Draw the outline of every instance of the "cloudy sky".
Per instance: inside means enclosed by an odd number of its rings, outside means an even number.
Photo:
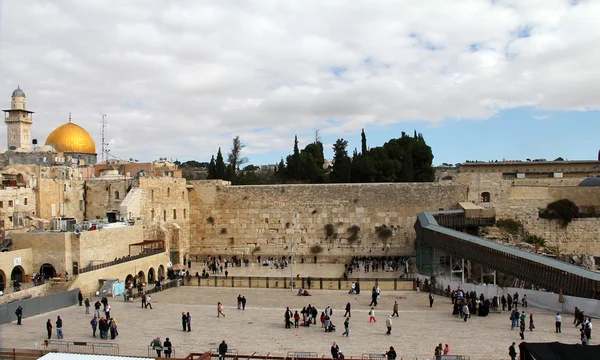
[[[404,132],[421,131],[434,150],[434,164],[478,160],[541,158],[596,159],[600,143],[600,25],[600,1],[551,0],[373,1],[326,0],[185,1],[59,0],[0,0],[0,105],[9,108],[11,91],[19,85],[27,94],[28,109],[35,111],[32,135],[43,143],[51,130],[66,121],[71,111],[74,122],[85,127],[95,139],[98,153],[101,145],[101,112],[107,115],[107,139],[112,155],[146,161],[162,158],[208,161],[220,145],[227,153],[233,136],[239,135],[246,145],[245,154],[253,164],[275,163],[292,150],[294,134],[298,134],[301,148],[313,139],[317,129],[328,148],[339,136],[349,140],[349,150],[360,146],[360,128],[365,128],[370,146],[378,146]],[[1,128],[0,139],[6,139],[6,128]]]

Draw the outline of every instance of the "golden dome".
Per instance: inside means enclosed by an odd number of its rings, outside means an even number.
[[[96,154],[95,142],[86,130],[80,126],[69,121],[69,122],[60,126],[50,133],[44,145],[51,145],[58,151],[68,153],[75,153]]]

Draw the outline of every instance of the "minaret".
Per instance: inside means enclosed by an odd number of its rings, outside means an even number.
[[[31,152],[31,139],[30,130],[32,123],[32,116],[33,112],[26,110],[26,99],[25,94],[19,87],[13,91],[11,101],[11,109],[3,110],[5,113],[5,122],[7,125],[7,143],[8,149],[15,149],[20,148]]]

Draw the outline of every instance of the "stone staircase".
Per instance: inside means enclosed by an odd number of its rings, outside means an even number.
[[[47,290],[46,295],[54,294],[62,292],[69,290],[72,281],[50,281],[50,285]]]

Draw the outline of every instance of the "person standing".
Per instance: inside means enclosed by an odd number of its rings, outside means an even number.
[[[533,314],[530,314],[529,321],[529,330],[532,331],[534,330],[532,329],[535,329],[534,321],[533,316]],[[526,296],[525,294],[524,296]]]
[[[331,354],[333,359],[337,359],[338,357],[339,350],[339,346],[335,343],[337,342],[333,342],[332,346],[331,347]]]
[[[393,347],[394,346],[390,346],[390,349],[384,354],[386,355],[388,360],[395,360],[397,356],[397,355]]]
[[[22,324],[23,307],[18,305],[18,307],[15,311],[15,315],[17,316],[17,325],[22,325]]]
[[[191,324],[192,318],[189,312],[187,312],[186,316],[187,328],[187,332],[191,332]]]
[[[78,298],[79,306],[82,306],[83,300],[83,295],[81,291],[81,289],[78,294]]]
[[[398,308],[399,306],[397,301],[395,301],[393,307],[393,312],[392,316],[394,316],[399,317],[398,310]]]
[[[245,310],[246,303],[246,299],[244,295],[243,294],[241,300],[242,306],[242,310]]]
[[[85,304],[86,314],[90,314],[90,302],[89,298],[86,298],[84,304]]]
[[[448,344],[445,344],[445,346],[443,350],[443,355],[450,355],[450,349]]]
[[[56,326],[57,338],[60,339],[64,338],[63,337],[62,326],[63,325],[62,320],[59,315],[58,317],[57,315]]]
[[[241,306],[242,302],[241,298],[241,294],[239,294],[237,298],[237,309],[240,310],[241,310]]]
[[[292,315],[291,316],[291,311],[288,306],[287,308],[284,315],[285,323],[285,328],[288,329],[292,327],[290,325],[291,323],[290,319]],[[219,314],[218,312],[218,316],[219,318]]]
[[[440,343],[435,347],[434,351],[434,355],[436,360],[437,360],[441,359],[443,352],[443,348],[441,343]]]
[[[373,286],[372,291],[372,299],[369,305],[370,306],[377,306],[377,300],[378,294],[375,286]]]
[[[525,330],[525,321],[522,321],[520,324],[519,328],[520,330],[519,334],[521,338],[521,340],[524,340],[525,338],[525,334],[524,336]]]
[[[580,338],[582,346],[584,346],[588,345],[588,339],[585,333],[584,329],[580,329]]]
[[[509,348],[509,355],[511,359],[512,360],[516,360],[517,353],[515,347],[516,342],[513,342],[511,346]]]
[[[160,336],[156,336],[158,337],[153,340],[152,340],[150,345],[151,345],[153,349],[157,352],[157,357],[161,357],[161,353],[163,349],[163,345],[160,339]]]
[[[375,313],[374,314],[374,309],[372,306],[371,309],[369,312],[369,322],[376,322]]]
[[[146,308],[147,307],[146,305],[147,299],[146,294],[142,294],[141,297],[141,306],[142,308]]]
[[[462,309],[464,318],[464,322],[467,322],[468,318],[470,314],[469,307],[465,304]]]
[[[562,317],[559,312],[558,314],[557,312],[555,319],[555,325],[556,333],[561,333]]]
[[[187,316],[185,312],[182,312],[181,320],[182,322],[183,331],[186,331],[187,329]]]
[[[387,330],[386,335],[391,335],[392,327],[392,316],[390,315],[386,320],[386,324]]]
[[[51,339],[52,333],[52,328],[53,328],[52,324],[51,319],[48,319],[47,323],[46,324],[48,339]]]
[[[98,325],[98,321],[96,316],[94,316],[94,317],[90,322],[91,328],[92,326],[93,337],[96,337],[96,332]]]
[[[219,360],[224,360],[226,354],[228,349],[228,345],[226,343],[224,339],[220,345],[219,344],[218,350],[219,356]]]
[[[296,310],[294,314],[294,324],[295,328],[298,328],[300,316],[297,310]]]
[[[95,311],[95,316],[99,318],[100,318],[100,309],[101,305],[100,301],[96,301],[95,305],[94,303]]]
[[[505,295],[502,295],[501,301],[502,305],[502,310],[504,311],[506,310],[507,302]]]
[[[110,316],[111,306],[107,304],[104,311],[105,311],[105,315],[107,320],[111,318]]]
[[[524,308],[526,310],[528,306],[527,296],[528,295],[524,294],[522,300],[522,305]]]
[[[219,302],[218,301],[218,305],[217,307],[218,313],[217,317],[220,317],[221,314],[224,318],[225,316],[226,315],[222,312],[223,308],[222,304]],[[289,322],[289,317],[288,320]]]
[[[434,297],[432,293],[429,293],[429,304],[431,309],[433,304],[434,300]]]
[[[169,339],[168,336],[163,344],[163,348],[166,359],[171,357],[172,349],[172,344]]]
[[[349,317],[345,319],[344,324],[345,331],[344,332],[342,335],[343,337],[344,335],[348,337],[349,335],[349,321],[350,321]]]
[[[348,301],[345,308],[345,312],[344,317],[349,316],[347,317],[351,317],[351,303],[349,302]]]

